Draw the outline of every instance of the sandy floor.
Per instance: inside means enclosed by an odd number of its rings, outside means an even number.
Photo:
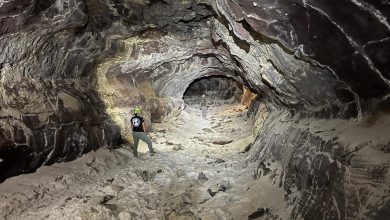
[[[289,209],[285,204],[283,190],[279,187],[281,174],[277,166],[271,169],[270,174],[265,176],[259,175],[258,163],[246,163],[247,155],[244,149],[255,140],[251,130],[252,122],[246,118],[246,111],[242,105],[231,106],[217,105],[209,112],[206,120],[202,119],[199,110],[188,106],[179,116],[163,123],[153,124],[153,131],[150,133],[157,155],[150,157],[146,145],[142,142],[139,150],[140,158],[134,158],[128,146],[113,150],[103,149],[90,153],[75,161],[40,168],[36,173],[11,178],[0,185],[0,219],[200,219],[249,219],[276,219],[280,219],[274,213],[288,213]]]

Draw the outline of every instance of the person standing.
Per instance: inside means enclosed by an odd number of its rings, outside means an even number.
[[[134,108],[134,115],[131,119],[132,133],[133,134],[134,144],[133,153],[135,157],[138,157],[138,153],[137,149],[138,149],[139,140],[141,140],[148,144],[149,152],[150,152],[150,156],[153,156],[155,153],[154,149],[153,151],[152,143],[151,139],[145,134],[144,120],[142,116],[141,117],[142,109],[139,105]]]
[[[206,118],[207,108],[206,101],[206,97],[204,93],[202,96],[202,97],[200,105],[201,106],[202,116],[205,120]]]

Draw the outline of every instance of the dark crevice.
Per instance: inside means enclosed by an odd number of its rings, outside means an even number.
[[[56,0],[36,0],[35,3],[33,11],[34,16],[35,15],[37,15],[49,8],[53,5]]]

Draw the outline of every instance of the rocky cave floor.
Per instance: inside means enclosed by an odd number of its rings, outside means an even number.
[[[284,201],[286,194],[280,187],[282,178],[277,164],[267,164],[263,167],[259,167],[258,163],[246,163],[248,155],[247,151],[254,139],[252,132],[251,120],[247,118],[247,111],[243,105],[226,105],[214,103],[206,120],[202,119],[200,109],[189,106],[178,116],[167,121],[153,124],[153,129],[150,133],[157,154],[150,157],[145,143],[141,142],[139,150],[140,158],[134,158],[129,145],[116,149],[101,149],[87,154],[75,161],[42,167],[35,173],[10,178],[0,185],[0,219],[200,219],[285,219],[281,215],[291,211]]]

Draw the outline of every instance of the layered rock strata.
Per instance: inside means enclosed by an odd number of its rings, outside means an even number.
[[[117,145],[129,131],[127,121],[133,105],[143,105],[148,125],[153,121],[161,121],[164,116],[178,114],[183,104],[182,97],[186,89],[195,79],[213,75],[224,75],[234,78],[254,92],[263,95],[262,103],[267,103],[270,114],[250,152],[252,161],[278,160],[283,164],[285,180],[286,200],[295,208],[291,218],[316,219],[384,219],[389,205],[389,141],[386,134],[390,131],[388,120],[390,80],[390,45],[389,4],[385,1],[346,0],[341,2],[297,1],[240,0],[192,1],[56,0],[12,0],[0,3],[0,71],[1,76],[0,123],[0,156],[1,178],[33,170],[40,165],[69,160],[97,147]],[[255,116],[259,98],[251,110]],[[341,128],[363,133],[341,132]]]
[[[276,2],[272,1],[233,1],[217,0],[214,6],[219,15],[213,22],[213,39],[228,49],[234,59],[238,61],[252,87],[268,97],[270,114],[252,150],[252,161],[281,161],[285,170],[285,187],[288,199],[295,208],[292,214],[292,219],[364,219],[368,218],[385,219],[389,203],[389,170],[390,158],[387,152],[387,147],[390,141],[386,135],[390,130],[388,121],[389,95],[389,76],[386,68],[380,68],[389,64],[389,54],[382,51],[389,49],[388,41],[390,34],[387,5],[383,3],[352,1],[334,4],[322,3],[315,1]],[[355,118],[351,121],[337,121],[341,118]],[[375,45],[377,50],[367,49]],[[365,32],[366,28],[373,32]]]

